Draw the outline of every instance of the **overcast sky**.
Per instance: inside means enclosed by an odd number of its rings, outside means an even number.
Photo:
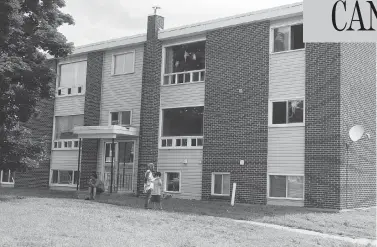
[[[75,21],[75,26],[62,26],[60,30],[67,38],[69,42],[74,42],[76,46],[132,35],[146,33],[147,16],[153,13],[152,7],[156,5],[162,7],[157,13],[165,18],[165,29],[225,17],[293,3],[299,2],[299,0],[229,0],[225,1],[221,0],[191,0],[187,1],[177,0],[66,0],[66,6],[62,11],[72,15]]]

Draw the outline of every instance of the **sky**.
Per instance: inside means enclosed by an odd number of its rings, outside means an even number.
[[[176,0],[93,0],[66,0],[66,7],[61,10],[71,15],[75,21],[75,25],[71,26],[65,25],[58,29],[65,35],[69,42],[74,42],[75,46],[79,46],[102,41],[110,39],[145,33],[146,34],[147,16],[153,13],[152,6],[157,6],[161,7],[157,13],[165,18],[165,29],[177,27],[229,16],[251,12],[273,7],[299,2],[300,0],[232,0],[190,0],[188,1]]]

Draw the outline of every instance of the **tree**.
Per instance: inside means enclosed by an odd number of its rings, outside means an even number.
[[[74,21],[70,15],[64,13],[59,10],[65,6],[65,0],[0,0],[0,7],[0,169],[8,168],[12,170],[20,168],[35,167],[48,156],[44,139],[33,139],[31,131],[23,125],[39,110],[35,107],[41,99],[48,99],[53,97],[51,86],[55,79],[55,71],[48,65],[47,53],[56,58],[68,55],[73,50],[73,43],[67,43],[65,36],[57,31],[58,27],[64,24],[74,25]]]

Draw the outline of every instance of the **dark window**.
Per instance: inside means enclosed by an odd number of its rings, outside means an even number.
[[[288,123],[303,123],[303,114],[304,116],[303,101],[301,100],[296,100],[294,101],[289,101],[288,104]]]
[[[111,124],[113,125],[117,125],[121,124],[119,122],[119,113],[117,112],[112,112],[111,115]]]
[[[70,115],[72,116],[68,116],[56,117],[56,121],[55,125],[56,129],[56,134],[55,138],[58,139],[77,139],[78,137],[77,135],[73,133],[73,130],[75,126],[83,126],[84,124],[84,115]],[[64,143],[65,147],[68,147],[68,142],[66,146]]]
[[[70,95],[72,90],[71,88],[68,88],[68,95]]]
[[[286,176],[278,176],[272,175],[274,176],[270,176],[270,197],[286,197]]]
[[[58,174],[59,176],[58,170],[53,170],[52,179],[52,183],[58,183]]]
[[[78,93],[80,94],[82,91],[82,87],[78,87]]]
[[[166,137],[167,136],[203,136],[203,115],[204,107],[189,107],[185,108],[163,109],[163,131],[162,135]],[[182,146],[184,146],[184,141]]]
[[[291,49],[294,50],[299,49],[303,49],[305,46],[303,40],[303,24],[301,24],[297,25],[291,26]]]
[[[286,117],[287,117],[286,108],[286,102],[273,102],[273,118],[272,123],[275,124],[284,124],[287,122]]]
[[[129,111],[125,111],[121,112],[121,124],[124,125],[130,125],[131,123],[131,112]]]

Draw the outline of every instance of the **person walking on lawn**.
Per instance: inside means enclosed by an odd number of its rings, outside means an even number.
[[[147,166],[147,170],[145,174],[144,181],[144,193],[146,193],[145,203],[144,207],[147,209],[150,202],[151,194],[151,193],[153,189],[153,183],[154,179],[153,174],[154,165],[153,163],[149,163]]]

